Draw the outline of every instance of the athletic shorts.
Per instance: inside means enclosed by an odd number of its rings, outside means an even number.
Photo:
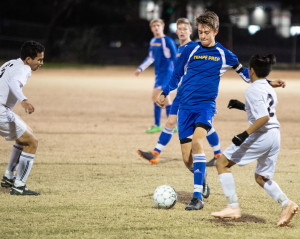
[[[198,123],[202,123],[212,127],[212,122],[214,114],[214,111],[207,109],[209,110],[201,110],[198,112],[192,112],[188,110],[179,110],[178,115],[178,128],[179,140],[192,136],[194,132],[196,124]]]
[[[168,85],[169,82],[172,76],[172,72],[165,72],[161,73],[159,75],[155,75],[155,81],[154,88],[161,89],[167,85]]]
[[[177,115],[179,107],[179,99],[176,98],[178,97],[175,97],[172,103],[171,108],[169,114],[172,115]]]
[[[280,149],[280,132],[279,128],[274,128],[264,132],[253,132],[239,147],[233,144],[228,147],[223,153],[226,157],[228,159],[240,166],[246,165],[256,160],[257,160],[256,171],[255,169],[256,174],[257,174],[270,179],[274,176],[276,162]]]
[[[25,132],[27,128],[27,126],[24,121],[22,121],[20,117],[9,109],[9,108],[2,106],[0,106],[0,135],[6,139],[8,141],[14,141],[20,138]]]

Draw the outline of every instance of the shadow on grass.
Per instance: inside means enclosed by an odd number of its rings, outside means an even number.
[[[212,223],[216,223],[221,225],[219,226],[235,226],[236,223],[247,223],[251,222],[255,223],[266,224],[266,220],[262,218],[257,217],[253,215],[246,214],[242,214],[241,218],[237,219],[224,219],[216,218],[210,219],[208,220]]]
[[[0,193],[9,194],[10,192],[10,188],[6,188],[0,187]]]
[[[159,160],[159,164],[163,164],[172,162],[177,161],[182,161],[182,159],[174,158],[160,157]]]

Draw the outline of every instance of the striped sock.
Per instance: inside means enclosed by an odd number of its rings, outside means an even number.
[[[156,126],[160,126],[161,112],[161,108],[154,103],[154,114],[155,124]]]
[[[16,143],[13,146],[9,162],[6,170],[5,175],[8,179],[13,179],[14,177],[15,172],[16,172],[19,161],[20,156],[23,150],[23,146],[20,145]]]
[[[169,142],[171,140],[174,130],[175,129],[172,129],[165,127],[161,133],[158,141],[156,146],[155,147],[154,151],[156,151],[160,153],[161,153],[161,152]]]
[[[193,159],[194,177],[194,190],[193,197],[197,196],[201,201],[202,199],[203,185],[204,175],[205,177],[206,159],[205,154],[193,154]]]
[[[16,179],[14,185],[17,187],[24,186],[30,172],[33,164],[33,160],[35,156],[34,154],[33,154],[22,152],[20,156],[19,163],[19,167]]]
[[[219,142],[219,138],[217,133],[213,127],[212,127],[208,133],[207,132],[207,136],[206,136],[208,141],[210,145],[213,149],[214,153],[214,155],[220,154],[221,152],[221,150]]]

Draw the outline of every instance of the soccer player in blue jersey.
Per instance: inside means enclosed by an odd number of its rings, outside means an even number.
[[[225,48],[219,43],[214,40],[218,33],[219,25],[219,18],[213,11],[206,11],[196,19],[197,28],[200,41],[197,45],[192,45],[185,48],[182,53],[176,64],[172,79],[167,86],[163,88],[163,92],[156,101],[159,106],[164,106],[165,98],[175,86],[178,79],[181,79],[181,84],[178,89],[178,93],[180,96],[178,119],[178,129],[180,144],[181,142],[182,153],[187,152],[193,159],[194,183],[194,190],[193,197],[190,203],[186,206],[186,210],[199,210],[203,208],[202,195],[206,164],[206,159],[203,144],[208,132],[212,127],[212,119],[216,110],[216,105],[215,101],[218,95],[218,91],[220,78],[227,70],[234,69],[248,84],[250,81],[248,73],[248,69],[243,67],[239,62],[237,57],[230,51]],[[191,153],[185,149],[191,147]],[[185,144],[190,145],[185,148]]]
[[[164,23],[162,19],[155,19],[150,22],[150,28],[153,33],[154,37],[150,40],[149,54],[142,64],[136,69],[135,74],[137,76],[143,71],[147,68],[154,62],[155,74],[155,81],[154,88],[152,92],[152,99],[154,103],[154,125],[147,129],[145,133],[151,133],[160,132],[162,129],[160,124],[161,114],[161,108],[155,104],[156,98],[161,94],[163,86],[167,85],[172,75],[177,52],[175,42],[169,37],[164,34]],[[169,116],[171,105],[171,101],[169,97],[165,100],[165,105],[167,117]]]
[[[157,163],[161,152],[162,152],[171,139],[174,132],[174,128],[176,127],[177,123],[177,117],[179,102],[178,96],[176,96],[172,104],[169,116],[167,120],[166,125],[160,135],[157,143],[153,151],[147,152],[140,150],[137,151],[140,156],[148,161],[153,164]],[[176,33],[179,39],[180,44],[176,58],[180,57],[181,53],[183,49],[192,44],[198,44],[192,41],[191,41],[190,37],[192,33],[192,26],[190,22],[187,18],[180,18],[176,21],[177,29]],[[218,158],[221,154],[220,144],[219,143],[219,139],[216,131],[213,128],[208,132],[207,139],[214,151],[214,159]],[[185,164],[191,171],[192,163],[189,163],[189,157],[184,159]]]

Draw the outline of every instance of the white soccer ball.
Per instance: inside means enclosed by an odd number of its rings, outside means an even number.
[[[175,190],[175,189],[168,185],[162,185],[158,187],[157,187],[155,191],[154,192],[153,197],[155,205],[159,208],[163,208],[167,209],[171,208],[176,204],[177,198],[177,194]]]

